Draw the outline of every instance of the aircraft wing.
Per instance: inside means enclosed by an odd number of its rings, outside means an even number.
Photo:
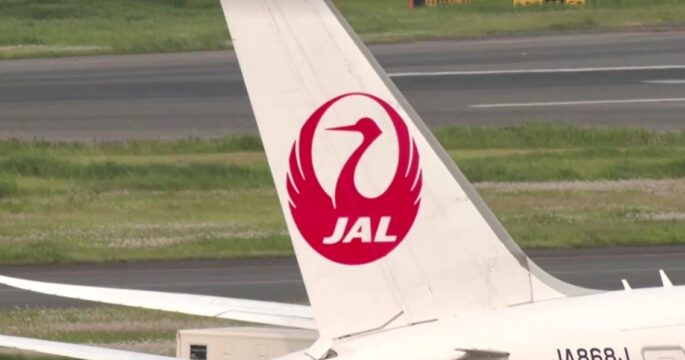
[[[188,314],[279,326],[315,330],[316,324],[310,307],[302,305],[286,304],[281,303],[210,296],[110,288],[62,284],[36,281],[0,276],[0,284],[40,293],[68,298],[118,305]]]
[[[0,347],[3,347],[36,352],[53,355],[86,360],[119,360],[123,359],[132,360],[172,360],[177,358],[155,355],[151,355],[97,347],[41,340],[28,338],[0,335]]]

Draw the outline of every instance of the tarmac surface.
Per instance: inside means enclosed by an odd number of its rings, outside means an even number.
[[[643,126],[659,129],[685,129],[685,31],[665,32],[630,32],[523,37],[507,37],[484,40],[445,41],[373,45],[372,51],[425,121],[432,126],[455,124],[485,125],[516,124],[528,121],[568,122],[583,125],[618,125]],[[254,132],[256,128],[236,59],[232,51],[173,54],[0,61],[0,137],[12,137],[79,140],[141,138],[214,137],[229,133]]]
[[[158,262],[121,264],[0,267],[0,274],[36,280],[74,284],[220,296],[294,303],[307,303],[307,297],[297,263],[294,258]],[[664,269],[675,285],[685,284],[685,247],[650,248],[638,248],[579,250],[534,251],[529,254],[540,266],[551,274],[573,284],[599,289],[622,289],[621,279],[627,279],[633,288],[661,286],[658,270]],[[56,297],[36,294],[6,287],[0,286],[0,308],[27,307],[61,307],[89,304]]]

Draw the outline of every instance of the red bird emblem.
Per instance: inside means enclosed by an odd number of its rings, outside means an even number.
[[[373,95],[362,93],[347,93],[331,99],[316,110],[303,125],[299,138],[293,146],[290,154],[287,187],[290,199],[290,210],[299,231],[312,248],[331,261],[348,265],[366,264],[386,256],[402,242],[414,223],[420,204],[422,181],[417,148],[403,119],[388,103]],[[375,121],[368,117],[363,117],[352,124],[326,130],[358,132],[362,137],[362,141],[343,166],[337,181],[333,198],[325,192],[315,174],[312,156],[312,149],[315,131],[324,114],[338,101],[354,96],[364,97],[378,104],[387,114],[393,125],[398,144],[398,164],[391,182],[387,189],[377,197],[369,198],[361,194],[355,184],[354,178],[360,160],[369,147],[381,136],[385,136]]]

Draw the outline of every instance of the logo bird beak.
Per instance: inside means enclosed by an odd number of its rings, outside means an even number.
[[[357,124],[353,124],[355,125],[350,125],[337,127],[327,128],[327,130],[332,131],[359,131]]]

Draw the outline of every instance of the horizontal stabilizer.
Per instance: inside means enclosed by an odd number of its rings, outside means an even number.
[[[0,347],[3,347],[54,355],[86,360],[119,360],[123,359],[132,360],[172,360],[177,358],[123,351],[90,346],[48,341],[21,337],[7,336],[0,335]]]
[[[306,329],[317,329],[311,310],[308,306],[210,296],[156,292],[152,291],[121,289],[86,286],[61,284],[36,281],[0,276],[0,284],[40,293],[74,299],[84,300],[110,304],[210,317],[287,327]]]

